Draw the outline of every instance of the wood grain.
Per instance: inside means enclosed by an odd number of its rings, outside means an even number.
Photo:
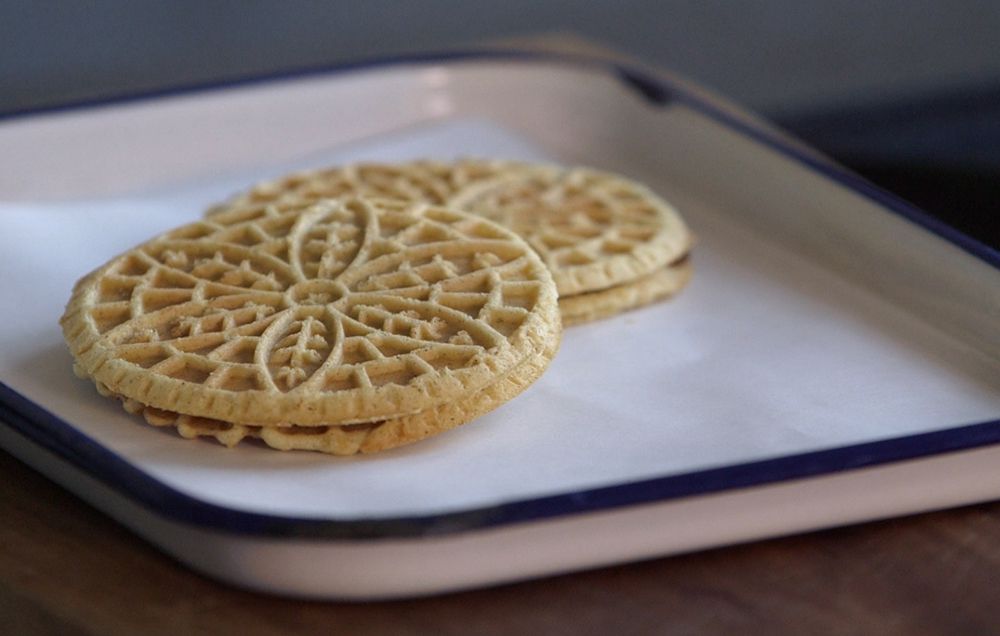
[[[1000,618],[1000,504],[990,504],[688,555],[425,599],[375,603],[322,603],[274,598],[225,586],[189,571],[6,454],[0,452],[0,634],[148,634],[213,633],[247,636],[293,633],[404,634],[603,634],[776,633],[994,634]]]

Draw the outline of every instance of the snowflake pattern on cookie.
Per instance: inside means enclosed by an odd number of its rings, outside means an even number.
[[[559,337],[555,290],[547,270],[530,248],[511,232],[481,218],[427,205],[385,200],[345,199],[236,209],[220,213],[165,234],[116,259],[78,284],[62,324],[81,371],[111,392],[150,407],[243,424],[327,425],[368,422],[420,412],[443,402],[470,396]]]

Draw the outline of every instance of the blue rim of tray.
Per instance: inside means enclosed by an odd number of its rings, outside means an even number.
[[[95,479],[113,492],[168,520],[232,534],[278,538],[302,538],[356,540],[439,536],[670,500],[835,473],[1000,443],[1000,419],[951,427],[947,429],[721,467],[435,515],[388,518],[332,519],[300,518],[241,511],[199,500],[162,483],[34,402],[0,382],[0,417],[13,431]],[[603,58],[538,52],[477,50],[436,54],[401,56],[209,84],[190,86],[15,112],[0,116],[0,121],[45,113],[60,112],[289,79],[376,70],[383,67],[479,61],[571,66],[609,74],[656,106],[680,103],[802,164],[958,246],[1000,270],[1000,252],[960,232],[857,175],[740,118],[671,81]]]

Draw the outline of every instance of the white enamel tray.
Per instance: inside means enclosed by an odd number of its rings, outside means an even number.
[[[383,598],[438,593],[1000,497],[1000,256],[875,187],[668,81],[598,60],[508,53],[414,58],[9,117],[0,123],[0,304],[0,445],[184,563],[217,579],[274,593],[317,598]],[[567,332],[551,369],[523,395],[478,421],[436,438],[374,457],[333,458],[310,453],[278,453],[249,443],[232,450],[146,426],[75,377],[56,322],[77,277],[158,231],[198,218],[204,208],[255,181],[292,170],[364,159],[450,158],[492,156],[592,165],[640,179],[676,203],[697,234],[693,281],[677,299]]]

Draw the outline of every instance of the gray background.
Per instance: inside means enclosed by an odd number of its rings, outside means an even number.
[[[843,0],[831,3],[790,0],[723,1],[637,0],[608,1],[528,0],[313,2],[248,2],[0,1],[0,112],[176,85],[219,80],[401,52],[422,50],[539,32],[571,31],[682,73],[750,107],[775,117],[989,83],[1000,84],[1000,2],[983,0]]]
[[[763,114],[876,183],[908,199],[969,234],[1000,248],[1000,222],[995,211],[1000,195],[1000,0],[843,0],[824,2],[801,0],[629,0],[609,1],[529,0],[276,2],[272,1],[0,0],[0,114],[179,86],[217,82],[407,52],[426,51],[541,33],[573,33],[683,74]]]

